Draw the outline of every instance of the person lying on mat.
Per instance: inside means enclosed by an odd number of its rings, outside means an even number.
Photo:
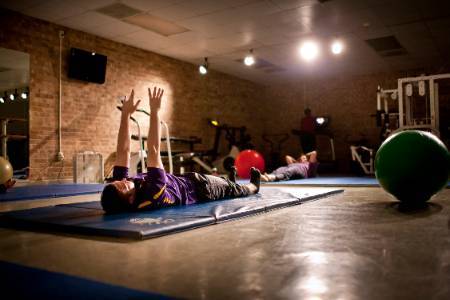
[[[317,176],[317,168],[318,164],[316,151],[313,151],[306,154],[302,154],[297,160],[292,157],[288,155],[285,157],[287,165],[279,168],[275,170],[270,174],[264,173],[266,174],[261,175],[261,181],[267,182],[280,181],[295,179],[309,178]]]
[[[250,183],[243,185],[235,183],[235,169],[229,179],[210,175],[204,175],[194,172],[176,176],[165,172],[160,154],[160,142],[161,138],[160,127],[160,112],[164,89],[154,87],[153,91],[149,88],[150,118],[148,138],[147,142],[148,148],[148,163],[147,173],[138,175],[133,178],[127,177],[130,163],[130,130],[129,121],[130,117],[136,110],[141,100],[134,102],[134,91],[132,90],[130,96],[123,103],[117,146],[117,155],[113,172],[113,181],[105,186],[101,196],[101,204],[106,213],[111,213],[157,209],[163,207],[179,205],[187,205],[199,202],[228,198],[241,197],[258,193],[260,184],[260,172],[256,169],[252,169]]]

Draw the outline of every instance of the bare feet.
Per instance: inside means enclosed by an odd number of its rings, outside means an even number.
[[[272,174],[263,173],[265,174],[261,175],[261,181],[267,182],[271,182],[276,181],[276,176]]]

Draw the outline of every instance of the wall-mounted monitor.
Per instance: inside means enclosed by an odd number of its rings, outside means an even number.
[[[75,79],[91,82],[102,84],[105,82],[106,67],[107,61],[107,56],[97,53],[75,48],[71,48],[70,52],[69,63],[68,77]]]

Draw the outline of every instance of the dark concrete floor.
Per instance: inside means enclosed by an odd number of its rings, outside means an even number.
[[[0,228],[0,260],[16,263],[132,288],[172,296],[193,299],[428,299],[450,299],[450,189],[443,190],[430,201],[428,207],[410,211],[400,209],[397,202],[379,188],[346,188],[344,193],[320,200],[259,215],[140,242],[114,239],[90,238],[79,236],[18,231]]]

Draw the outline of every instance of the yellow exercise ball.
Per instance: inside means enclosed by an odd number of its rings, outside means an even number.
[[[12,179],[13,175],[13,170],[12,166],[9,161],[4,158],[0,156],[0,184],[4,184],[11,179]]]

